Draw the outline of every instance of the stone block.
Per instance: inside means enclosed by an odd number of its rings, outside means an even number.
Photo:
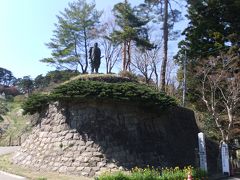
[[[39,135],[40,138],[44,138],[48,137],[49,132],[47,132],[43,131],[45,132],[40,132]]]
[[[99,152],[93,152],[93,156],[103,158],[103,154]]]
[[[85,172],[81,172],[81,175],[84,176],[89,176],[89,173]]]
[[[76,161],[76,159],[72,164],[72,166],[77,167],[81,166],[80,165],[80,161]]]
[[[79,145],[81,146],[85,146],[86,145],[85,141],[79,141]]]
[[[107,167],[111,169],[116,168],[117,168],[117,165],[113,163],[109,163],[108,165],[107,163]]]
[[[51,132],[53,128],[53,127],[49,125],[45,125],[44,127],[43,125],[44,131],[49,132]]]
[[[58,133],[62,131],[61,126],[54,126],[52,130],[53,133]]]
[[[106,167],[106,162],[104,161],[99,162],[97,163],[97,167],[103,168],[101,167]]]
[[[97,161],[95,161],[89,160],[88,163],[89,161],[89,165],[87,166],[92,167],[96,167],[97,165]]]
[[[67,171],[71,173],[75,171],[76,169],[76,167],[69,167],[68,166]]]
[[[80,166],[76,168],[76,171],[81,171],[85,168]]]
[[[83,157],[92,157],[93,153],[91,152],[84,152],[80,155]]]
[[[61,136],[66,136],[67,133],[68,135],[69,131],[70,130],[64,130],[59,133]]]
[[[101,160],[101,158],[97,157],[91,157],[91,159],[90,160],[94,162],[100,162]]]
[[[65,124],[60,125],[61,130],[63,131],[68,130],[69,131],[70,130],[71,132],[71,129],[68,124],[65,123]]]
[[[66,173],[68,169],[68,167],[66,166],[61,166],[58,171],[61,173]]]
[[[72,139],[73,137],[73,133],[68,133],[67,135],[66,133],[65,139],[68,140]]]
[[[93,145],[94,143],[94,141],[87,141],[86,144],[87,147]]]
[[[86,152],[92,152],[92,153],[96,152],[96,149],[95,148],[87,147],[86,150]]]
[[[69,158],[74,156],[74,152],[70,151],[68,152],[66,152],[64,156],[65,157]]]
[[[80,135],[78,133],[74,133],[73,138],[75,140],[80,140]]]

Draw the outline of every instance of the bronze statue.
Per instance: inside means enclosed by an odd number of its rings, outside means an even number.
[[[91,73],[94,73],[95,70],[95,73],[98,73],[98,70],[100,66],[101,52],[100,48],[98,47],[98,43],[96,43],[95,42],[94,47],[90,47],[89,54],[90,61],[91,67]]]

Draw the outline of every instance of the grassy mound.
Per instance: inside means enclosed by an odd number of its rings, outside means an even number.
[[[29,99],[23,104],[24,114],[28,113],[33,114],[36,112],[40,112],[46,105],[52,101],[71,101],[87,99],[102,100],[109,100],[130,102],[134,102],[146,105],[156,105],[162,108],[165,108],[176,105],[176,103],[174,99],[168,96],[163,93],[160,93],[151,87],[136,82],[132,82],[128,79],[114,76],[98,75],[91,76],[80,76],[73,79],[57,87],[48,95],[44,94],[35,94],[29,97]]]

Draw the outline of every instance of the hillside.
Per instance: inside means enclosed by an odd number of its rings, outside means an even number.
[[[156,167],[193,165],[195,156],[194,151],[197,145],[197,135],[198,131],[193,112],[184,108],[178,107],[174,99],[148,85],[137,82],[130,79],[115,76],[95,75],[78,76],[59,85],[50,92],[31,95],[23,105],[24,113],[29,114],[39,113],[39,118],[35,127],[14,157],[13,162],[19,165],[30,168],[35,167],[45,171],[45,170],[91,177],[106,171],[129,170],[134,167],[147,167],[147,165]]]
[[[3,114],[3,111],[1,115],[0,130],[0,146],[17,145],[21,144],[21,140],[22,142],[26,137],[26,133],[30,132],[31,128],[31,117],[29,116],[23,116],[22,113],[23,109],[22,111],[21,105],[23,100],[21,96],[17,96],[14,101],[1,100],[1,103],[4,103],[6,111]]]

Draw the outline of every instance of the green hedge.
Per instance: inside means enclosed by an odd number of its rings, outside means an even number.
[[[24,113],[28,113],[33,114],[33,113],[41,111],[43,107],[47,105],[51,101],[67,101],[87,99],[106,100],[111,100],[120,101],[141,103],[145,105],[157,105],[158,107],[165,108],[176,105],[176,101],[172,98],[168,96],[163,93],[160,93],[154,89],[146,85],[141,84],[132,82],[121,82],[123,83],[115,82],[113,83],[96,81],[84,80],[74,80],[67,83],[61,85],[54,89],[49,95],[37,94],[30,96],[27,101],[23,105]]]

